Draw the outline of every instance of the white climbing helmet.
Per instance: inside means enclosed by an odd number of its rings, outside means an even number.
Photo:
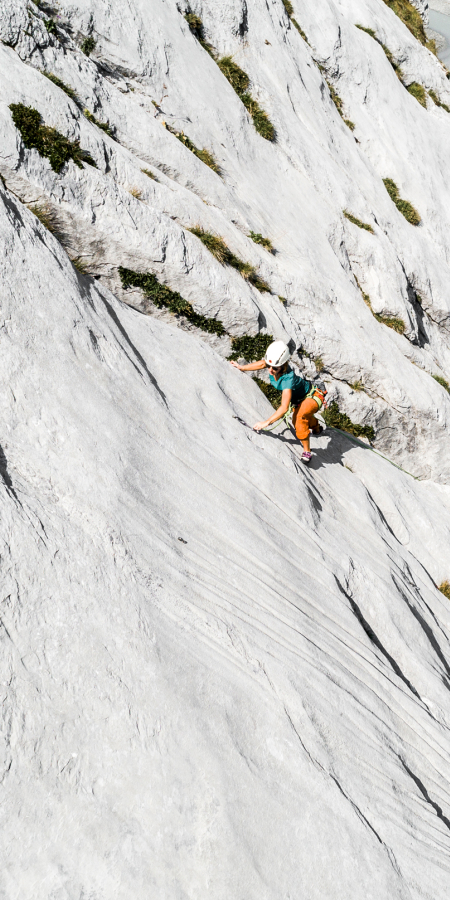
[[[282,341],[276,341],[271,343],[267,349],[264,359],[268,366],[278,367],[284,365],[291,356],[288,346]]]

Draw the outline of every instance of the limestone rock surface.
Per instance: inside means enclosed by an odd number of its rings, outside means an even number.
[[[2,94],[0,99],[1,371],[0,458],[1,552],[2,834],[0,894],[8,900],[199,900],[324,900],[443,900],[448,896],[450,832],[450,605],[437,586],[450,579],[449,393],[432,376],[450,379],[448,114],[431,96],[450,106],[450,86],[440,62],[416,40],[383,0],[293,0],[293,19],[279,0],[152,1],[81,0],[50,5],[0,0]],[[255,383],[227,362],[233,337],[263,332],[294,342],[297,366],[313,377],[317,358],[332,399],[356,422],[374,425],[374,448],[332,429],[312,440],[313,462],[306,470],[292,433],[256,434],[249,425],[269,415],[269,404]],[[11,103],[37,108],[44,122],[89,153],[97,166],[68,163],[59,172],[23,139],[12,121]],[[227,335],[218,338],[157,307],[137,288],[123,289],[118,267],[155,275],[205,316],[221,319]],[[219,57],[230,55],[250,76],[250,90],[276,127],[276,142],[265,141],[213,58],[191,32],[184,15],[190,10],[204,21],[204,36]],[[271,288],[263,293],[233,267],[221,264],[190,230],[198,226],[223,237],[233,254],[250,263]],[[422,217],[417,228],[404,219],[388,195],[382,179],[391,177]],[[209,169],[172,131],[214,154],[222,174]],[[404,87],[413,82],[426,88],[426,109]],[[271,239],[276,254],[251,241],[250,230]],[[403,319],[402,335],[373,315]],[[344,210],[372,227],[373,233],[347,220]],[[330,85],[342,100],[344,119],[333,102]],[[81,48],[90,35],[95,43],[88,56]],[[401,82],[382,46],[402,69]],[[75,92],[71,98],[44,70]]]

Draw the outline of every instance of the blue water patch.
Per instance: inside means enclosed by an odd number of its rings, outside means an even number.
[[[438,58],[450,69],[450,16],[444,14],[433,10],[429,9],[429,27],[444,37],[446,42],[443,48],[438,51]]]

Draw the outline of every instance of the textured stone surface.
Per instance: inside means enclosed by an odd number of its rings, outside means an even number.
[[[0,468],[1,548],[2,835],[0,893],[8,900],[199,899],[286,900],[443,900],[448,896],[450,829],[449,602],[435,587],[449,577],[450,485],[448,450],[449,396],[430,374],[448,374],[448,114],[428,101],[427,111],[400,85],[380,46],[354,24],[372,27],[401,62],[403,72],[450,103],[450,86],[438,61],[415,40],[382,1],[293,3],[312,50],[289,22],[279,0],[197,4],[211,42],[252,74],[252,90],[277,126],[278,141],[272,146],[257,135],[242,105],[172,3],[61,3],[58,21],[65,43],[50,36],[39,8],[0,0],[2,47],[0,234],[2,239],[0,344],[1,402]],[[313,441],[312,469],[303,468],[292,435],[258,435],[244,425],[268,415],[269,405],[254,383],[226,362],[230,339],[212,339],[119,289],[118,265],[154,272],[207,315],[218,315],[232,335],[266,330],[322,356],[330,391],[354,420],[377,425],[376,448],[409,471],[435,480],[417,480],[367,448],[330,429]],[[99,168],[68,166],[59,174],[21,142],[7,107],[12,101],[37,106],[44,119],[93,154]],[[218,232],[271,283],[273,294],[260,294],[233,270],[220,266],[188,230],[196,223]],[[162,120],[179,123],[198,146],[212,149],[225,171],[220,179],[163,127]],[[117,129],[116,142],[90,123],[77,105],[38,71],[45,66],[77,91],[84,107]],[[397,213],[381,182],[389,175],[424,218],[416,230]],[[364,303],[353,276],[371,296],[374,311],[405,318],[407,338],[378,323]],[[325,67],[356,127],[353,136],[337,113],[315,59]],[[26,207],[46,203],[60,216],[60,243]],[[246,237],[250,228],[272,238],[278,254],[269,254]],[[78,47],[92,26],[98,44],[89,60]],[[345,207],[375,228],[372,236],[342,217]],[[420,333],[410,285],[423,294],[424,319]],[[68,258],[81,256],[97,279],[77,271]],[[151,167],[159,182],[141,173]],[[367,392],[350,387],[359,378]]]

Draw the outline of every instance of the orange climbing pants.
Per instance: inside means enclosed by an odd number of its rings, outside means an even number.
[[[306,440],[309,436],[310,428],[313,432],[319,428],[319,422],[314,414],[318,411],[319,405],[313,397],[309,397],[304,399],[299,406],[295,407],[292,420],[298,440]]]

